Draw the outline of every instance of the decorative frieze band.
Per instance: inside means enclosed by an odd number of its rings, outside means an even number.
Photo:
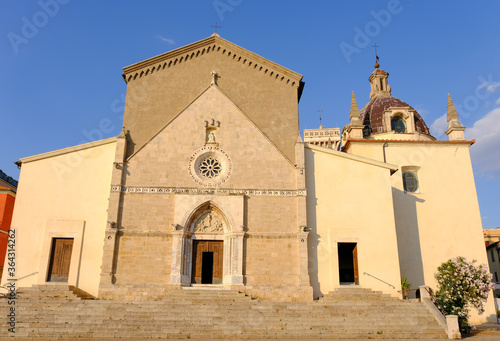
[[[237,195],[260,196],[285,196],[289,197],[304,196],[308,195],[306,189],[296,190],[259,190],[237,189],[225,189],[203,188],[179,188],[157,187],[127,187],[116,185],[111,185],[111,192],[121,192],[125,194],[135,193],[138,194],[174,194],[197,195]]]
[[[149,230],[127,229],[120,229],[120,235],[130,236],[149,237],[163,237],[172,238],[172,231]],[[244,233],[244,238],[267,239],[298,239],[298,233],[266,232],[249,232]]]

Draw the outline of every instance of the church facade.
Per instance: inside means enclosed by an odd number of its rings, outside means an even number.
[[[332,143],[304,143],[299,132],[298,105],[304,85],[301,75],[229,42],[216,35],[124,68],[123,79],[128,83],[122,134],[116,137],[21,159],[22,167],[12,226],[18,240],[16,276],[20,286],[62,281],[103,299],[154,299],[185,286],[223,286],[236,288],[263,300],[309,301],[344,285],[358,285],[399,297],[401,277],[405,277],[416,287],[423,284],[435,288],[434,273],[440,263],[460,255],[486,263],[478,205],[468,147],[474,142],[465,140],[452,100],[448,99],[449,141],[436,141],[420,116],[411,106],[392,96],[387,73],[377,68],[370,77],[371,101],[360,111],[353,93],[349,124],[342,130],[342,150],[331,149]]]

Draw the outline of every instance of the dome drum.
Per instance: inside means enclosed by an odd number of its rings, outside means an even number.
[[[393,96],[379,96],[374,98],[363,107],[360,111],[360,118],[366,128],[363,131],[363,137],[367,138],[374,135],[394,132],[392,122],[395,117],[402,117],[404,124],[404,131],[397,130],[398,135],[400,133],[424,135],[424,139],[435,140],[430,134],[429,129],[417,111],[406,103]],[[406,135],[404,139],[414,139]],[[418,139],[423,139],[419,137]]]

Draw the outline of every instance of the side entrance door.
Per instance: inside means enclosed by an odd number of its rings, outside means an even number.
[[[339,278],[340,284],[359,284],[358,263],[357,247],[357,243],[338,243],[338,249],[339,271]]]
[[[52,242],[51,256],[49,265],[49,269],[47,278],[47,282],[68,282],[72,249],[74,238],[54,238]]]
[[[194,240],[193,243],[192,282],[198,284],[221,284],[223,279],[223,241]]]

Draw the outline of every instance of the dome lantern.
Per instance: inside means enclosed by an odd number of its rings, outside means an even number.
[[[371,86],[370,99],[380,96],[386,97],[391,96],[391,88],[389,85],[387,80],[389,75],[386,71],[377,68],[371,75],[369,79]]]

